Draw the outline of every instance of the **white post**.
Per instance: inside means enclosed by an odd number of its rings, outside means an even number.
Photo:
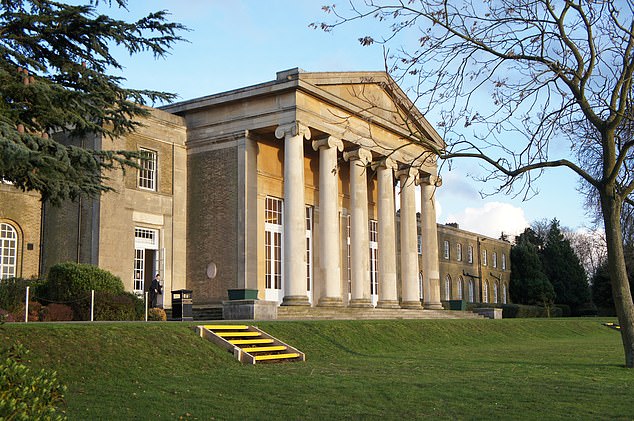
[[[25,317],[25,323],[29,322],[28,321],[29,303],[29,292],[30,288],[28,285],[26,288],[26,294]]]
[[[95,291],[93,290],[91,290],[91,301],[90,316],[90,320],[91,322],[94,321],[94,296]]]
[[[145,295],[145,320],[147,323],[148,319],[148,293],[146,290]]]

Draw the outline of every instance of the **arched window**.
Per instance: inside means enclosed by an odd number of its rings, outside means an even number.
[[[497,268],[497,254],[498,253],[494,252],[492,253],[493,267],[493,268]]]
[[[507,304],[507,287],[505,283],[503,283],[502,286],[502,302],[503,304]]]
[[[0,279],[4,279],[14,277],[16,276],[16,268],[18,244],[18,237],[16,229],[12,225],[5,223],[0,223]]]
[[[445,300],[451,300],[451,278],[449,274],[447,274],[445,280]]]
[[[502,257],[502,270],[506,270],[506,256],[503,252]]]
[[[458,279],[457,284],[457,299],[462,300],[463,298],[463,289],[464,285],[462,276],[461,275]]]
[[[462,261],[462,245],[461,243],[457,243],[456,258],[457,261]]]
[[[483,301],[484,303],[488,303],[489,301],[489,296],[488,298],[489,290],[488,280],[484,282],[483,287]]]
[[[498,300],[499,284],[497,281],[494,284],[493,297],[493,303],[498,303]]]
[[[468,284],[468,301],[471,302],[475,302],[474,300],[475,294],[474,281],[471,279]]]

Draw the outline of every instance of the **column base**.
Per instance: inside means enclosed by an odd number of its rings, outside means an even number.
[[[342,298],[338,297],[324,297],[319,300],[318,305],[320,307],[341,307],[343,306],[343,302]]]
[[[420,302],[421,301],[405,301],[401,302],[400,307],[404,309],[414,309],[418,310],[418,309],[422,310],[423,308]]]
[[[360,308],[372,308],[374,307],[371,300],[362,298],[360,299],[352,299],[349,304],[349,307]]]
[[[309,301],[307,296],[285,296],[281,304],[283,306],[309,306],[311,305]]]
[[[424,309],[433,310],[445,310],[440,302],[436,303],[428,302],[430,303],[424,303]]]
[[[378,308],[397,309],[400,308],[399,302],[395,300],[387,300],[383,301],[378,301],[377,305],[377,309]]]

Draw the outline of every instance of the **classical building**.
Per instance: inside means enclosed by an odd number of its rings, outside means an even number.
[[[435,190],[441,187],[433,151],[444,146],[443,140],[390,77],[382,72],[312,73],[294,69],[278,73],[273,81],[154,109],[139,131],[116,140],[96,138],[82,140],[85,147],[139,150],[147,157],[139,170],[108,174],[116,192],[54,208],[45,205],[41,226],[36,233],[16,234],[22,268],[16,275],[43,273],[54,263],[69,260],[96,264],[120,276],[130,291],[143,292],[156,272],[163,274],[164,290],[191,289],[196,305],[215,305],[227,300],[228,290],[257,291],[258,299],[296,306],[334,306],[441,309],[443,300],[461,299],[499,303],[508,300],[509,244],[436,223]],[[19,231],[32,226],[5,206],[0,206],[0,222]],[[39,271],[33,271],[28,245],[39,255]],[[163,305],[171,307],[170,295],[164,295]]]

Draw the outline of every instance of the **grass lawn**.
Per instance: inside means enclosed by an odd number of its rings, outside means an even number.
[[[30,349],[31,367],[56,369],[67,386],[67,413],[70,420],[191,419],[249,420],[422,419],[584,419],[593,420],[634,419],[634,371],[623,368],[623,354],[619,332],[603,327],[599,319],[510,319],[506,320],[430,320],[257,322],[258,327],[306,352],[307,362],[245,366],[234,360],[231,354],[196,336],[191,323],[4,324],[0,326],[0,347],[19,340]]]

